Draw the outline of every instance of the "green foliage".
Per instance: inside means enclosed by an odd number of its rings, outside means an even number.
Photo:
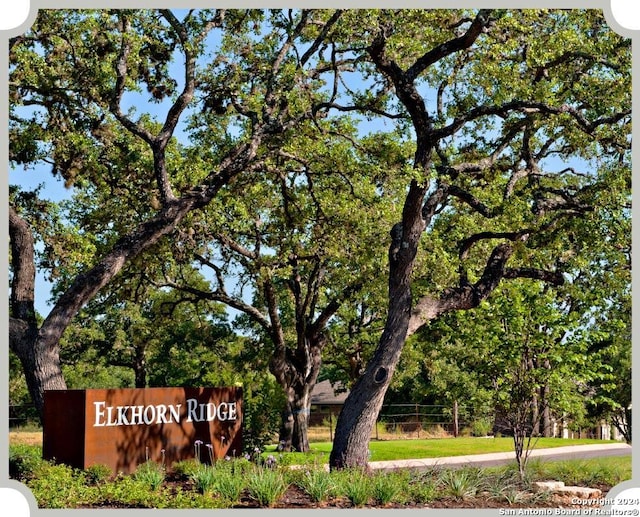
[[[11,444],[9,447],[9,476],[20,481],[27,481],[37,475],[40,469],[45,463],[42,457],[42,447],[22,444]]]
[[[373,483],[372,494],[373,498],[378,504],[385,505],[389,503],[396,502],[406,497],[406,491],[408,476],[403,476],[401,472],[395,473],[378,472],[374,474],[372,482]]]
[[[85,476],[88,483],[92,485],[99,485],[104,483],[108,481],[112,474],[111,468],[105,465],[100,464],[92,465],[85,469]]]
[[[624,459],[617,461],[608,461],[604,459],[585,460],[577,459],[545,464],[535,474],[537,479],[541,480],[545,477],[555,479],[562,479],[567,485],[580,486],[597,486],[601,484],[610,486],[614,486],[629,479],[631,474],[629,462]]]
[[[600,10],[502,10],[485,13],[488,21],[471,45],[453,51],[446,42],[459,41],[479,12],[472,10],[234,10],[224,13],[211,9],[172,13],[155,10],[42,10],[26,35],[13,39],[10,48],[10,165],[63,179],[71,198],[60,204],[42,201],[43,192],[11,191],[11,203],[31,225],[38,241],[37,267],[55,283],[54,302],[111,250],[123,250],[124,269],[85,306],[62,340],[61,360],[69,388],[244,383],[248,449],[263,445],[276,429],[284,395],[269,372],[272,354],[302,357],[303,329],[314,328],[321,337],[327,376],[350,384],[359,376],[378,341],[386,312],[388,231],[403,213],[404,198],[412,179],[422,185],[451,187],[424,233],[412,272],[412,296],[437,300],[473,287],[487,271],[487,259],[499,243],[513,250],[499,288],[470,315],[443,315],[404,349],[389,398],[465,403],[463,419],[478,422],[497,407],[510,428],[526,429],[535,418],[532,404],[575,419],[615,417],[630,439],[630,248],[630,168],[631,42],[612,32]],[[133,231],[151,228],[184,199],[194,200],[184,217],[170,221],[165,239],[136,243]],[[26,384],[12,355],[10,386],[11,403],[27,401]],[[562,272],[566,284],[552,288],[532,279],[513,280],[524,272]],[[392,68],[416,89],[406,96],[393,83]],[[218,301],[245,313],[231,327]],[[416,149],[428,142],[424,168],[415,167]],[[376,63],[373,42],[381,44],[381,62],[392,64],[388,70]],[[195,91],[179,96],[187,77],[192,76]],[[416,127],[417,113],[424,111],[426,128]]]
[[[260,506],[267,507],[273,506],[284,493],[288,485],[282,471],[278,469],[262,468],[257,468],[248,473],[247,484],[247,489],[250,496],[258,502]]]
[[[430,473],[415,473],[409,480],[407,491],[407,499],[410,501],[414,501],[419,504],[428,503],[436,499],[440,492],[434,476]]]
[[[152,491],[158,490],[162,485],[165,479],[166,475],[164,467],[155,463],[147,460],[146,462],[138,466],[133,476],[135,480],[148,485]]]
[[[325,501],[334,494],[337,489],[336,483],[331,473],[327,471],[322,467],[313,467],[302,470],[296,478],[296,484],[310,496],[313,501],[320,502]]]
[[[54,465],[44,461],[35,475],[27,484],[38,502],[38,506],[46,508],[66,508],[94,503],[97,495],[94,487],[87,486],[87,481],[83,472],[64,465]]]
[[[215,482],[216,477],[218,474],[215,469],[205,464],[200,464],[189,476],[198,492],[204,494],[212,490]]]
[[[491,433],[493,425],[489,418],[476,418],[473,422],[471,427],[473,436],[480,437],[488,436]]]
[[[183,460],[173,463],[171,467],[172,472],[180,479],[189,479],[195,472],[199,470],[202,464],[196,459],[195,458],[191,459]]]
[[[439,479],[439,483],[445,495],[456,498],[465,499],[475,497],[478,492],[481,485],[481,470],[472,468],[466,468],[462,469],[443,470]]]
[[[360,507],[368,504],[374,494],[374,486],[372,482],[372,477],[362,469],[348,469],[338,477],[338,493],[346,496],[351,503],[356,507]]]
[[[567,484],[591,486],[595,484],[614,486],[631,478],[631,456],[555,462],[533,461],[529,463],[526,480],[521,480],[516,464],[484,469],[465,467],[450,470],[441,467],[425,471],[396,471],[367,474],[361,470],[326,471],[321,465],[289,472],[261,467],[242,460],[219,462],[212,466],[182,464],[182,471],[203,472],[209,481],[206,488],[195,483],[182,486],[155,487],[140,474],[108,476],[105,468],[98,465],[83,471],[43,461],[24,462],[20,479],[32,490],[40,508],[70,509],[79,507],[150,508],[228,508],[237,504],[245,490],[260,506],[269,507],[281,500],[282,495],[291,482],[297,484],[318,502],[346,496],[356,508],[371,503],[381,505],[388,503],[425,504],[444,498],[468,498],[483,492],[482,496],[509,503],[538,504],[540,496],[530,493],[530,484],[536,480],[555,479],[563,481]],[[35,457],[34,448],[11,446],[10,460],[14,463],[17,457]]]
[[[215,468],[216,474],[213,485],[215,492],[225,501],[227,506],[232,506],[238,503],[242,495],[248,484],[247,477],[251,471],[251,466],[241,460],[232,460],[228,462],[218,462]]]

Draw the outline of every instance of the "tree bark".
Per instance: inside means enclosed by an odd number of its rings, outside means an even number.
[[[426,226],[426,222],[422,215],[422,204],[428,187],[412,181],[404,206],[402,223],[395,225],[391,233],[392,240],[389,252],[390,269],[389,278],[389,306],[385,328],[373,357],[369,362],[363,374],[349,393],[338,419],[330,460],[331,468],[367,467],[368,457],[368,443],[387,390],[399,359],[406,337],[411,315],[411,275],[420,237]]]
[[[136,388],[145,388],[147,384],[146,365],[145,349],[144,345],[136,345],[134,348],[134,355],[133,362],[135,377],[135,384]]]
[[[308,383],[299,385],[298,389],[291,389],[287,390],[287,402],[283,412],[279,440],[278,450],[283,451],[287,451],[294,450],[300,452],[308,452],[310,449],[308,439],[308,426],[310,411],[310,393],[315,383],[312,385]]]
[[[308,431],[308,424],[310,412],[310,396],[320,371],[322,349],[325,341],[324,336],[303,336],[298,338],[298,346],[295,351],[282,347],[279,353],[274,354],[270,363],[270,369],[278,382],[282,386],[286,396],[286,401],[282,416],[282,421],[280,429],[278,450],[305,452],[309,452]]]
[[[459,414],[458,401],[454,399],[453,408],[453,437],[457,437],[459,433]]]
[[[34,251],[34,240],[29,226],[25,220],[20,217],[14,208],[9,206],[9,228],[13,276],[11,286],[11,294],[9,339],[10,349],[20,358],[28,388],[35,406],[42,416],[44,401],[44,390],[67,389],[59,362],[59,348],[57,343],[53,346],[49,346],[40,337],[37,324],[34,302],[35,272]]]

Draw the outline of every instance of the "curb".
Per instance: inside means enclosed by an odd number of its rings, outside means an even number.
[[[379,461],[368,462],[371,469],[424,468],[444,465],[451,466],[467,466],[485,462],[507,462],[515,459],[515,452],[511,451],[509,452],[493,453],[473,455],[418,459]],[[625,443],[614,443],[612,444],[594,444],[571,446],[562,446],[553,448],[541,449],[535,449],[531,451],[529,458],[542,458],[553,455],[560,454],[579,454],[584,452],[597,451],[627,451],[631,455],[631,446]]]

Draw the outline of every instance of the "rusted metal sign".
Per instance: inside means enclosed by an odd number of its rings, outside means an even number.
[[[54,390],[45,392],[43,447],[44,458],[84,469],[94,464],[108,465],[115,472],[129,473],[148,460],[170,467],[173,462],[198,457],[203,463],[227,456],[240,456],[242,447],[242,389],[234,387],[218,388],[157,388],[135,389]]]

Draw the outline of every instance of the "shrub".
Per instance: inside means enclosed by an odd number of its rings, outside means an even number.
[[[202,464],[190,474],[190,477],[193,482],[196,489],[201,495],[211,491],[214,485],[216,475],[215,468]]]
[[[362,469],[354,469],[350,470],[346,470],[344,476],[340,476],[340,492],[344,494],[355,507],[363,506],[368,503],[372,496],[372,491],[371,478]]]
[[[94,502],[98,495],[94,487],[87,487],[84,473],[65,465],[55,465],[44,462],[39,469],[37,475],[27,483],[38,503],[38,507],[51,509],[68,508]]]
[[[106,484],[100,488],[100,497],[101,503],[107,506],[134,508],[160,508],[169,506],[168,497],[160,491],[152,491],[148,482],[140,480],[135,476],[126,476],[120,475],[114,481]]]
[[[489,418],[478,418],[472,423],[471,432],[472,435],[478,437],[483,437],[488,435],[492,432],[493,424]]]
[[[313,501],[318,502],[325,501],[334,493],[336,486],[334,481],[330,473],[321,468],[315,468],[307,469],[298,476],[296,484],[310,496]]]
[[[246,485],[245,478],[242,474],[242,468],[237,471],[235,469],[223,468],[221,469],[216,469],[216,474],[213,485],[213,488],[218,495],[227,503],[231,505],[238,502]]]
[[[88,467],[85,471],[85,477],[87,481],[90,485],[97,485],[105,482],[111,477],[112,473],[111,468],[105,465],[100,464],[96,464]]]
[[[464,499],[474,497],[478,491],[481,485],[480,470],[473,468],[461,468],[463,469],[444,470],[441,475],[440,480],[445,494],[455,498]]]
[[[407,488],[406,477],[399,473],[392,473],[388,474],[383,472],[377,472],[373,478],[373,484],[372,489],[373,497],[378,503],[383,505],[397,501],[400,493]]]
[[[273,506],[278,499],[283,495],[288,486],[281,471],[273,469],[257,467],[250,475],[248,481],[248,490],[250,495],[262,506]]]
[[[165,479],[165,472],[163,467],[150,461],[148,461],[138,466],[133,478],[148,485],[151,489],[155,491],[161,486]]]
[[[173,472],[178,478],[183,480],[190,479],[195,472],[199,469],[201,464],[195,459],[190,459],[186,460],[183,460],[173,463],[172,468]]]
[[[41,447],[32,445],[16,444],[18,445],[10,445],[9,450],[9,476],[14,479],[21,481],[25,481],[31,479],[35,476],[42,465],[46,462],[42,458],[42,451]]]
[[[431,473],[418,473],[411,476],[408,486],[408,499],[418,504],[431,502],[436,499],[437,491],[436,483]]]

